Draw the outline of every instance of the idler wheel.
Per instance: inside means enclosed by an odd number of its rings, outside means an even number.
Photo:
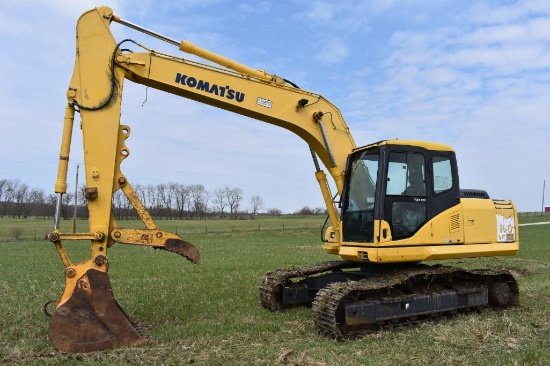
[[[507,283],[503,282],[492,282],[489,287],[489,292],[488,294],[490,303],[497,306],[505,306],[510,302],[511,298],[511,291],[510,287]]]

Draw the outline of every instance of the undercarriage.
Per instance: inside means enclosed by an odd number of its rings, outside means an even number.
[[[311,306],[314,324],[321,334],[338,339],[353,338],[364,334],[385,330],[399,329],[416,325],[422,322],[486,308],[504,308],[519,305],[519,294],[517,282],[508,271],[480,270],[467,270],[448,266],[416,264],[395,264],[391,265],[361,264],[345,261],[332,261],[308,266],[280,269],[266,274],[259,288],[261,304],[270,311],[278,311],[297,306]]]

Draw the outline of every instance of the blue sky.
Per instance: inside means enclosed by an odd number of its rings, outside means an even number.
[[[54,192],[66,92],[74,61],[74,29],[79,14],[96,6],[109,5],[118,16],[177,40],[187,40],[248,65],[289,79],[304,89],[322,94],[340,108],[358,145],[391,138],[428,140],[452,145],[458,154],[461,187],[487,190],[492,198],[513,199],[521,212],[541,210],[543,181],[550,185],[550,1],[502,1],[398,0],[374,1],[245,1],[211,0],[172,1],[10,0],[0,2],[0,37],[3,51],[0,55],[0,123],[4,136],[0,149],[0,179],[20,179],[24,184]],[[249,206],[250,195],[260,195],[267,207],[292,212],[304,206],[323,207],[323,201],[313,174],[314,170],[307,144],[286,130],[150,89],[146,92],[143,86],[125,83],[122,122],[132,127],[132,135],[126,142],[132,153],[121,168],[132,183],[155,184],[174,182],[205,185],[210,191],[226,186],[241,188],[244,192],[243,208]],[[117,39],[134,38],[153,49],[185,57],[176,48],[115,24],[111,27]],[[82,164],[80,131],[75,127],[68,183],[73,183],[77,164]]]

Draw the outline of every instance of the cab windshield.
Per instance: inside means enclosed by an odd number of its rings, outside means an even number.
[[[349,166],[347,188],[342,208],[343,220],[344,224],[343,233],[345,241],[364,242],[372,242],[374,231],[374,211],[376,190],[376,186],[378,171],[379,149],[375,148],[360,152],[353,156]]]

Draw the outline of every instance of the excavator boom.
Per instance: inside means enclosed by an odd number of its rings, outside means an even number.
[[[328,168],[340,194],[343,188],[343,177],[347,156],[356,145],[338,109],[319,94],[305,91],[278,77],[246,66],[196,46],[187,41],[177,42],[118,18],[109,7],[99,7],[83,14],[77,22],[76,57],[73,73],[68,90],[57,180],[55,186],[58,202],[53,232],[49,234],[49,240],[54,243],[65,267],[65,289],[51,316],[49,337],[59,350],[83,352],[106,349],[121,345],[144,344],[147,340],[139,334],[134,324],[116,301],[107,274],[108,267],[107,250],[115,243],[150,246],[179,254],[194,263],[200,262],[200,255],[195,246],[177,235],[159,229],[120,168],[121,162],[129,156],[130,150],[125,143],[130,134],[130,127],[120,123],[122,93],[125,79],[282,127],[296,133],[310,146],[316,167],[316,174],[334,226],[338,227],[338,219],[326,177],[319,164],[317,158]],[[67,174],[75,112],[80,114],[83,139],[86,186],[85,193],[89,214],[89,231],[85,233],[62,233],[59,229],[61,199],[67,188]],[[208,65],[153,51],[129,40],[116,43],[109,26],[114,21],[176,45],[182,51],[197,55],[216,64]],[[111,212],[112,194],[119,189],[124,193],[143,221],[144,229],[123,228],[118,226]],[[73,263],[62,241],[83,239],[91,242],[91,258],[79,263]],[[125,52],[121,46],[127,42],[143,52]]]

